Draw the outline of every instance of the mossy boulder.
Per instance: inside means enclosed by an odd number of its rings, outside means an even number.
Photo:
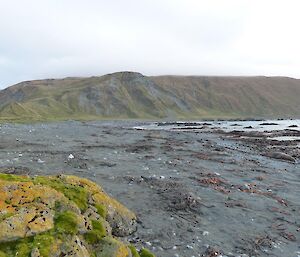
[[[71,256],[86,257],[92,256],[103,257],[127,257],[136,256],[132,246],[126,244],[119,237],[128,236],[136,230],[136,216],[120,203],[106,194],[101,187],[91,181],[73,176],[39,176],[35,177],[0,174],[0,256],[41,257]]]

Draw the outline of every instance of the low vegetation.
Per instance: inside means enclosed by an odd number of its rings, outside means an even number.
[[[121,119],[186,119],[219,118],[283,117],[300,117],[300,101],[298,96],[300,92],[300,80],[281,77],[213,77],[181,76],[168,76],[148,77],[138,73],[130,72],[120,72],[99,77],[83,78],[69,78],[57,80],[43,80],[24,82],[0,91],[0,122],[24,122],[74,120]]]

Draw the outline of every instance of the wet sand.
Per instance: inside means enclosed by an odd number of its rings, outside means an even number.
[[[139,221],[137,232],[128,239],[138,247],[145,246],[161,257],[190,256],[257,256],[300,257],[300,181],[299,142],[269,140],[260,132],[226,132],[216,129],[189,129],[180,131],[158,130],[137,130],[131,128],[142,125],[135,122],[70,122],[27,125],[0,124],[0,170],[20,174],[27,173],[40,175],[45,174],[73,174],[91,179],[102,185],[105,190],[124,204],[138,215]],[[279,153],[288,155],[294,159],[283,158],[270,153]],[[282,131],[273,136],[282,136]]]

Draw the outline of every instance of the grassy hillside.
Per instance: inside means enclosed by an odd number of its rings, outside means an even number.
[[[176,119],[259,117],[300,117],[300,80],[281,77],[221,77],[169,76],[147,77],[139,73],[129,72],[120,72],[99,77],[81,78],[52,79],[23,82],[0,91],[0,121],[31,121],[77,119],[81,120],[98,119],[159,119],[163,118]]]

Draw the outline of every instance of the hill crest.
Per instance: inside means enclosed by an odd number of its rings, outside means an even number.
[[[37,121],[42,120],[89,119],[189,119],[214,118],[279,117],[300,117],[300,80],[286,77],[270,77],[258,76],[252,77],[232,76],[178,76],[174,75],[158,76],[146,76],[140,73],[127,71],[108,74],[99,77],[95,76],[87,78],[81,77],[72,77],[61,79],[51,79],[28,81],[22,82],[0,91],[0,121]]]

